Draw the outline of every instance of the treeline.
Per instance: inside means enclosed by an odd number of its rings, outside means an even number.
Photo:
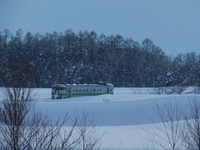
[[[0,86],[5,86],[5,84],[15,86],[22,86],[18,84],[28,84],[25,86],[40,87],[51,87],[52,84],[57,83],[94,83],[98,81],[102,81],[112,83],[116,86],[121,87],[148,87],[171,86],[178,85],[183,86],[196,85],[200,86],[200,55],[193,52],[186,54],[180,54],[173,58],[167,55],[151,40],[147,38],[141,44],[130,38],[126,39],[119,35],[113,35],[107,36],[103,34],[98,35],[93,31],[89,32],[87,31],[75,33],[71,30],[59,33],[55,32],[51,33],[47,33],[43,35],[39,34],[33,34],[29,32],[25,33],[20,29],[14,34],[7,30],[0,32]],[[21,82],[16,83],[19,85],[13,85],[16,80]]]

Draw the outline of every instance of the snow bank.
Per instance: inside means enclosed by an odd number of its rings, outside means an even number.
[[[124,150],[143,149],[152,149],[151,145],[147,138],[147,131],[150,131],[153,126],[152,119],[154,120],[154,123],[158,123],[162,122],[158,119],[156,119],[154,109],[155,104],[159,105],[162,110],[162,108],[164,103],[166,103],[170,101],[174,102],[176,101],[178,105],[186,105],[188,101],[193,99],[196,97],[200,98],[200,95],[189,94],[181,95],[156,95],[148,92],[152,90],[145,91],[145,89],[139,90],[140,94],[133,92],[133,88],[115,88],[114,94],[112,95],[87,96],[79,97],[75,97],[63,99],[51,99],[51,89],[41,88],[43,89],[36,89],[34,92],[36,93],[35,97],[37,98],[36,108],[41,110],[45,113],[49,115],[53,120],[57,120],[60,116],[62,118],[67,112],[72,119],[75,116],[81,116],[83,112],[89,112],[92,117],[94,115],[95,124],[99,134],[105,133],[102,139],[102,143],[101,147],[106,149],[108,148],[111,150],[120,149]],[[68,128],[70,124],[65,124],[64,128]]]

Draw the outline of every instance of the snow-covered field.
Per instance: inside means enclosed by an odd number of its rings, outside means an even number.
[[[36,107],[39,108],[50,116],[55,120],[64,116],[67,112],[73,119],[73,117],[81,115],[84,111],[89,112],[94,117],[95,125],[98,129],[99,134],[105,133],[101,140],[101,148],[118,149],[152,149],[152,146],[148,139],[148,132],[153,128],[152,119],[154,120],[154,123],[158,123],[162,122],[157,118],[156,120],[155,112],[153,108],[156,103],[162,107],[164,102],[165,103],[168,101],[176,101],[180,105],[184,105],[195,96],[200,96],[192,94],[178,95],[160,95],[152,94],[146,89],[137,89],[139,92],[139,94],[133,91],[133,88],[115,88],[113,95],[86,96],[80,97],[75,97],[64,99],[51,99],[51,89],[45,89],[41,88],[35,90],[37,100]],[[65,125],[67,128],[68,124]]]

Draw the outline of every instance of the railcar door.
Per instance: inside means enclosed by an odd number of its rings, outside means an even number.
[[[107,94],[109,94],[109,87],[107,87]]]
[[[71,88],[69,88],[68,91],[68,97],[71,97]]]

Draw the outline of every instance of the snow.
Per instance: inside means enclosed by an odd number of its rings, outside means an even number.
[[[51,89],[36,89],[35,91],[37,100],[36,107],[40,109],[44,112],[48,114],[54,121],[60,117],[64,117],[67,112],[71,117],[79,116],[85,111],[90,113],[94,118],[96,128],[98,128],[98,133],[100,134],[105,133],[101,141],[101,147],[103,148],[128,150],[129,149],[152,149],[152,145],[147,138],[148,137],[147,133],[153,128],[152,118],[155,123],[161,123],[161,121],[155,117],[155,113],[154,109],[155,103],[162,107],[164,103],[171,101],[176,101],[180,105],[186,105],[194,96],[199,97],[199,95],[190,94],[178,95],[160,95],[152,94],[152,90],[145,88],[138,89],[128,88],[115,88],[113,95],[109,95],[89,96],[75,97],[63,99],[51,99]],[[68,128],[69,124],[65,124],[64,128]],[[133,92],[137,90],[141,93]]]

